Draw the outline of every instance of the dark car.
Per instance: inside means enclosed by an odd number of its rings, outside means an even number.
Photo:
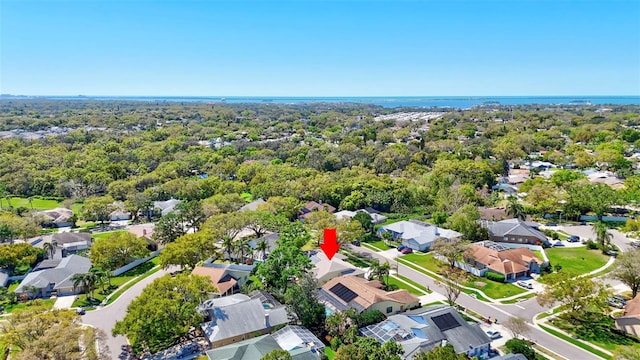
[[[400,252],[403,254],[409,254],[413,252],[413,249],[408,247],[406,247]]]
[[[76,312],[79,315],[85,315],[86,312],[84,308],[81,307],[77,309]]]
[[[355,246],[360,246],[361,244],[359,240],[355,240],[350,243]]]
[[[580,237],[576,235],[574,235],[570,236],[567,240],[569,242],[573,243],[580,242]]]
[[[402,245],[401,245],[397,247],[397,251],[402,251],[407,248],[406,246]]]
[[[200,352],[200,348],[199,348],[198,344],[193,343],[187,345],[178,351],[177,356],[179,358],[185,357],[189,355],[195,354]]]
[[[555,222],[549,222],[545,225],[550,226],[557,226],[557,223]]]

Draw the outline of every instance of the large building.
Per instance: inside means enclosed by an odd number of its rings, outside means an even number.
[[[533,222],[527,222],[520,219],[508,219],[500,221],[486,221],[481,224],[488,229],[489,239],[495,242],[502,242],[519,244],[542,245],[548,241],[547,236],[538,230],[538,224]]]

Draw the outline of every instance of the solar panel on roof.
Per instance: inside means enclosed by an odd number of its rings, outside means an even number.
[[[447,313],[442,315],[432,317],[431,319],[440,330],[443,331],[449,330],[457,327],[460,326],[460,325],[455,317],[451,314]]]
[[[339,283],[330,288],[330,291],[339,297],[339,298],[348,303],[352,300],[357,297],[357,294],[343,285]]]

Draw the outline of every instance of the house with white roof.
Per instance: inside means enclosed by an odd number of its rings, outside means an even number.
[[[356,210],[357,211],[344,210],[334,213],[334,216],[339,220],[346,219],[350,219],[354,217],[357,213],[362,212],[367,213],[371,218],[373,224],[379,224],[385,222],[388,218],[379,212],[372,208],[368,207],[368,208]]]
[[[391,233],[394,241],[400,241],[405,246],[417,251],[427,251],[436,240],[442,238],[449,240],[460,238],[462,234],[453,230],[442,228],[436,225],[430,224],[413,219],[406,221],[402,221],[383,226],[378,229],[378,234],[380,237],[384,233]]]
[[[345,275],[351,275],[360,277],[364,277],[364,271],[343,260],[344,255],[340,254],[335,254],[331,260],[328,259],[324,252],[316,252],[311,256],[311,260],[314,266],[312,272],[320,287],[333,278]]]

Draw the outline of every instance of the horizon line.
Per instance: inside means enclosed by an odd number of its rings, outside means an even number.
[[[437,97],[640,97],[640,94],[570,94],[560,95],[556,94],[552,95],[533,94],[519,95],[451,95],[447,94],[435,95],[181,95],[177,94],[171,95],[137,95],[133,94],[121,95],[115,95],[93,94],[92,95],[80,94],[71,95],[67,94],[21,94],[1,93],[0,97],[10,96],[11,97],[175,97],[198,98],[223,98],[227,97],[232,98],[387,98],[391,97],[406,98],[415,98],[424,97],[428,98]]]

